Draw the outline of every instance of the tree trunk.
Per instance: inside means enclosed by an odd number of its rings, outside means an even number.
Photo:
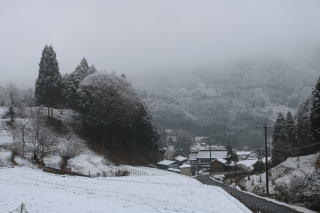
[[[117,149],[116,148],[115,135],[115,127],[113,124],[112,131],[112,136],[113,146],[113,150]]]
[[[133,128],[133,141],[132,148],[134,152],[136,148],[135,146],[136,144],[135,138],[136,140],[136,131],[134,126]]]
[[[24,159],[25,155],[25,129],[23,129],[22,132],[22,146],[23,144],[22,151],[22,156]]]
[[[106,141],[106,127],[104,127],[102,131],[103,131],[103,136],[102,145],[105,149]]]

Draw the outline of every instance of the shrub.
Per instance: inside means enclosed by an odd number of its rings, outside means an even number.
[[[320,167],[320,154],[319,154],[315,161],[315,168],[319,169]]]
[[[130,172],[129,171],[125,169],[126,170],[118,170],[113,174],[118,177],[125,176],[129,176]]]

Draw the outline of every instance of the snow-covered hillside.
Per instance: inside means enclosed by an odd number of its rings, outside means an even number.
[[[185,129],[197,135],[214,135],[219,142],[225,141],[225,136],[223,132],[227,128],[231,129],[234,133],[230,141],[237,142],[241,145],[256,145],[261,132],[255,125],[265,121],[266,115],[271,121],[274,120],[279,112],[294,112],[303,101],[309,96],[314,85],[319,72],[306,63],[302,62],[289,62],[269,61],[264,63],[252,62],[236,64],[191,72],[151,74],[138,77],[132,76],[133,85],[142,90],[142,94],[145,100],[152,112],[154,117],[163,127],[173,129]]]
[[[126,175],[155,175],[148,170],[139,167],[135,167],[128,165],[114,165],[106,156],[96,153],[89,148],[85,141],[76,134],[72,126],[76,122],[73,116],[74,112],[71,110],[58,110],[54,109],[55,119],[61,122],[63,129],[57,132],[50,127],[43,123],[41,123],[41,129],[47,133],[49,139],[53,139],[56,141],[49,154],[46,155],[43,160],[43,166],[47,167],[47,169],[61,169],[62,157],[64,152],[72,152],[73,154],[67,162],[66,166],[70,172],[92,177],[105,176],[116,176],[116,172],[130,172]],[[28,127],[32,127],[32,121],[27,112],[25,118],[16,118],[16,127],[13,131],[10,126],[5,123],[11,119],[6,118],[2,118],[8,111],[8,107],[0,107],[0,134],[0,166],[15,166],[13,165],[35,168],[39,167],[32,161],[32,149],[30,152],[28,145],[26,145],[26,154],[25,158],[21,158],[21,150],[18,155],[13,153],[21,149],[22,144],[21,137],[21,132],[19,128],[19,123],[22,122],[26,123]],[[46,118],[46,111],[44,108],[41,112],[44,121]],[[13,134],[15,135],[15,139],[13,139]],[[27,109],[28,112],[31,109]],[[32,147],[34,144],[30,144]]]
[[[297,157],[290,157],[285,161],[270,170],[269,185],[269,190],[271,195],[276,198],[290,203],[299,204],[310,208],[311,206],[318,205],[318,206],[314,208],[319,208],[320,193],[320,168],[315,167],[317,158],[318,160],[320,155],[319,153],[310,155]],[[243,189],[259,194],[265,194],[265,172],[261,176],[261,182],[260,180],[260,176],[258,175],[251,176],[249,181],[247,178],[240,183],[240,185]]]
[[[94,213],[105,212],[147,212],[145,213],[156,212],[219,212],[223,213],[230,212],[251,212],[245,206],[221,189],[217,187],[204,185],[192,178],[176,174],[165,172],[160,173],[156,176],[148,176],[101,178],[94,178],[63,176],[51,174],[28,168],[0,168],[0,212],[9,212],[15,209],[23,202],[26,206],[28,212],[36,212],[59,213],[63,212],[74,213],[90,212]],[[150,169],[153,173],[155,169]]]

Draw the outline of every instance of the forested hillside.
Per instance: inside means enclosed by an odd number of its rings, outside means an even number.
[[[133,84],[138,88],[142,90],[143,97],[148,104],[155,118],[162,128],[185,129],[196,135],[212,135],[221,143],[226,143],[227,133],[235,145],[255,145],[259,142],[259,138],[263,139],[260,129],[256,127],[256,124],[264,122],[267,116],[270,123],[273,123],[278,113],[290,111],[295,112],[299,106],[309,96],[317,78],[319,73],[317,64],[314,62],[307,62],[270,61],[266,62],[244,62],[207,69],[201,69],[191,72],[152,74],[144,75],[145,82],[135,76],[132,77]]]

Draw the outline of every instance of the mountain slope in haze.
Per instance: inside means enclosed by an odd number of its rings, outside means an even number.
[[[279,112],[295,112],[301,103],[309,96],[319,74],[317,70],[309,64],[297,62],[292,63],[284,62],[262,63],[258,63],[241,63],[208,69],[189,72],[153,74],[144,75],[143,78],[136,76],[132,80],[134,85],[144,92],[141,92],[155,119],[163,128],[180,129],[185,129],[196,135],[212,135],[216,139],[217,143],[225,143],[229,138],[234,145],[244,145],[259,146],[263,139],[262,130],[256,127],[257,123],[265,122],[266,116],[270,122],[274,121]]]

